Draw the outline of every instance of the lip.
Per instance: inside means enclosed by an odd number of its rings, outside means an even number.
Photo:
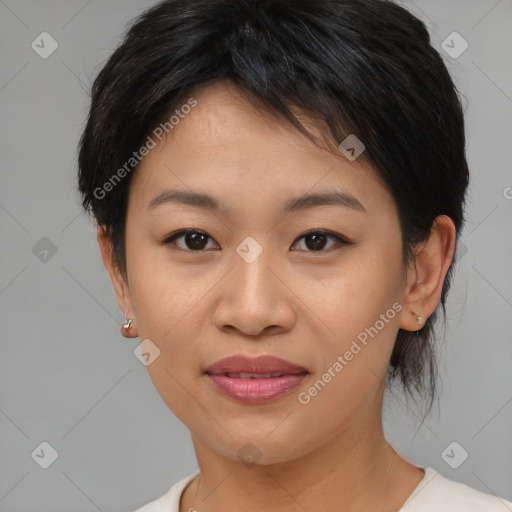
[[[219,360],[209,367],[205,373],[217,391],[238,402],[249,404],[265,403],[276,399],[289,393],[299,385],[309,373],[305,368],[273,356],[264,355],[256,357],[250,357],[242,355],[236,355]],[[247,373],[260,374],[279,373],[283,375],[278,377],[246,378],[238,378],[226,374]]]
[[[230,373],[269,373],[298,374],[307,372],[306,368],[293,364],[283,359],[268,355],[262,355],[257,357],[253,357],[242,355],[236,355],[224,358],[217,361],[207,368],[206,373],[211,374],[218,375]]]

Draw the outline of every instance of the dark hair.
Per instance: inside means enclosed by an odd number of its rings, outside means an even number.
[[[446,214],[454,221],[458,240],[464,221],[464,201],[469,178],[466,159],[463,111],[457,90],[439,53],[431,46],[427,26],[404,8],[388,0],[163,0],[140,15],[128,29],[123,41],[103,66],[93,85],[89,117],[80,141],[78,181],[83,206],[110,235],[116,268],[126,277],[126,259],[124,239],[129,185],[137,166],[131,159],[151,133],[197,90],[219,80],[230,80],[266,115],[286,121],[319,145],[326,143],[333,151],[350,134],[355,134],[366,146],[363,154],[392,193],[398,207],[403,243],[404,266],[409,262],[415,247],[428,238],[436,216]],[[434,326],[439,306],[418,334],[400,329],[391,356],[387,384],[397,376],[409,395],[428,391],[430,412],[436,390],[437,366],[434,349]],[[325,137],[313,137],[299,119],[302,113],[317,123]],[[442,288],[441,305],[446,323],[445,301],[452,275],[453,261]],[[134,172],[125,169],[130,160]],[[114,174],[124,166],[125,173]]]

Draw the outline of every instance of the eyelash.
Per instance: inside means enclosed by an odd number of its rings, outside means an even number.
[[[186,230],[181,230],[172,234],[164,239],[161,243],[172,250],[177,251],[183,251],[193,253],[200,253],[206,251],[206,249],[194,250],[170,247],[176,240],[190,233],[196,233],[206,235],[211,240],[213,239],[204,232],[196,229],[188,229]],[[324,230],[314,229],[302,234],[299,238],[297,238],[293,245],[298,241],[308,236],[316,234],[322,235],[326,235],[331,238],[335,239],[340,246],[345,246],[352,245],[352,242],[334,233]],[[314,253],[321,253],[330,252],[334,249],[331,249],[315,251],[311,250],[305,250],[305,252]]]

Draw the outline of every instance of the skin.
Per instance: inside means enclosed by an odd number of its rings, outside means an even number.
[[[427,319],[439,304],[443,282],[454,255],[455,227],[447,216],[438,217],[427,242],[418,248],[414,262],[406,268],[402,260],[398,213],[392,197],[371,167],[362,158],[352,161],[317,146],[288,124],[266,118],[229,81],[207,86],[194,95],[199,104],[143,159],[130,187],[126,232],[127,276],[120,275],[113,262],[107,235],[98,227],[98,242],[121,309],[134,321],[125,336],[151,340],[162,352],[147,368],[153,383],[167,406],[190,430],[201,473],[183,492],[179,510],[204,512],[232,510],[257,511],[397,511],[423,478],[424,472],[401,457],[386,441],[382,427],[382,404],[386,372],[398,329],[418,330],[417,315]],[[241,404],[217,392],[203,372],[214,361],[233,354],[272,354],[306,368],[310,372],[298,389],[267,404]],[[306,406],[298,401],[299,392],[307,390],[349,347],[358,334],[378,320],[397,301],[403,308]],[[339,205],[326,205],[284,214],[280,211],[285,201],[309,193],[335,190],[347,191],[361,202],[367,213]],[[215,212],[189,205],[166,203],[148,210],[150,200],[166,188],[205,193],[217,198],[222,208]],[[167,248],[160,241],[183,228],[199,230],[208,235],[200,252],[183,237]],[[344,246],[329,237],[317,252],[304,233],[311,229],[327,230],[353,241]],[[263,251],[253,263],[247,263],[235,250],[249,235],[259,243]],[[237,452],[250,441],[261,454],[254,464],[246,464],[238,458]]]

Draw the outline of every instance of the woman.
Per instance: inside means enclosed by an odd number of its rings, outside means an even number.
[[[94,82],[90,113],[79,149],[79,186],[84,208],[94,214],[102,257],[126,319],[122,335],[141,338],[141,356],[162,399],[191,432],[199,468],[138,512],[336,510],[359,511],[504,511],[511,503],[445,478],[430,467],[417,466],[399,455],[383,437],[382,404],[385,385],[397,378],[409,395],[426,393],[429,411],[435,395],[434,322],[445,305],[458,237],[464,223],[464,203],[468,182],[463,115],[456,89],[439,54],[431,47],[426,26],[400,6],[381,0],[166,0],[155,5],[136,20]]]

